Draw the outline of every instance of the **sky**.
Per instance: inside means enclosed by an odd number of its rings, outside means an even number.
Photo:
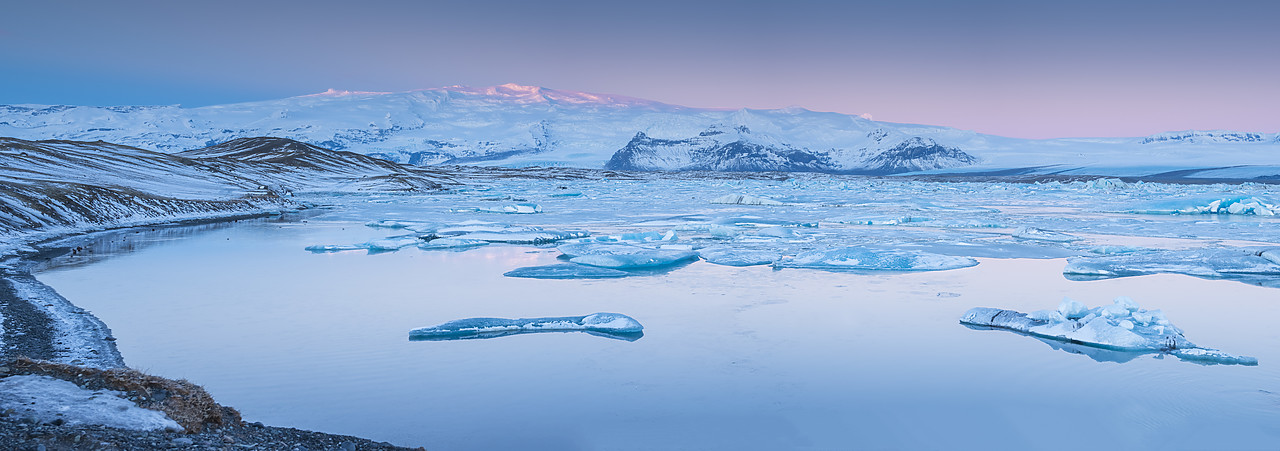
[[[283,98],[328,90],[404,91],[453,85],[487,86],[509,83],[630,96],[695,107],[738,108],[804,108],[870,116],[877,120],[938,125],[1023,138],[1141,136],[1165,131],[1222,129],[1280,133],[1280,1],[804,1],[459,1],[153,1],[44,1],[8,3],[0,20],[0,104],[181,105],[188,107]]]

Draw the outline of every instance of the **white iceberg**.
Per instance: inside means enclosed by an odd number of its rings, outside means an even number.
[[[978,265],[977,260],[970,258],[903,250],[874,250],[861,247],[848,247],[835,249],[807,251],[793,257],[785,257],[773,264],[777,268],[803,268],[833,270],[874,270],[897,271],[929,271],[957,269]]]
[[[634,274],[628,272],[614,269],[569,263],[518,268],[503,274],[508,277],[543,279],[590,279],[627,277]]]
[[[636,320],[628,316],[616,313],[596,313],[587,316],[507,319],[503,318],[473,318],[451,321],[435,326],[411,330],[408,337],[412,341],[435,341],[490,338],[519,334],[553,332],[584,332],[595,335],[634,341],[642,336],[643,326]]]
[[[1038,337],[1118,351],[1155,352],[1167,353],[1186,360],[1202,363],[1257,365],[1257,358],[1227,354],[1217,350],[1199,347],[1185,338],[1182,331],[1167,320],[1161,310],[1142,310],[1137,303],[1126,297],[1119,297],[1110,305],[1080,311],[1081,303],[1065,298],[1056,310],[1039,311],[1026,314],[1004,309],[979,307],[968,310],[959,321],[965,325],[1006,329]]]

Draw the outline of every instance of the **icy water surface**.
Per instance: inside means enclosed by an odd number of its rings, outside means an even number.
[[[807,179],[784,181],[719,182],[706,180],[493,182],[484,190],[425,196],[309,197],[335,206],[297,217],[103,236],[91,256],[66,257],[37,277],[111,325],[127,363],[146,372],[196,380],[251,421],[355,435],[437,450],[538,449],[754,449],[977,448],[1272,449],[1280,440],[1280,346],[1280,292],[1264,252],[1279,243],[1278,221],[1243,206],[1209,215],[1192,210],[1225,199],[1274,206],[1269,187],[953,184]],[[1196,344],[1259,358],[1259,366],[1197,365],[1166,356],[1104,353],[1006,332],[969,329],[957,321],[972,306],[1028,311],[1055,308],[1064,295],[1096,307],[1122,295],[1165,313]],[[528,232],[589,231],[593,242],[566,251],[598,254],[601,240],[621,240],[642,250],[699,252],[703,258],[644,268],[621,267],[626,277],[592,279],[507,277],[515,269],[571,264],[553,244],[503,244],[419,250],[418,235],[460,240],[498,233]],[[452,341],[409,341],[408,331],[464,318],[579,317],[597,312],[623,313],[644,325],[643,337],[632,341],[575,333],[547,333]],[[412,238],[400,251],[309,252],[307,246],[389,245],[404,234]],[[1063,276],[1069,260],[1123,271],[1077,281]],[[785,205],[717,204],[714,199],[737,194],[777,200]],[[849,268],[851,250],[872,249],[876,257]],[[411,229],[367,227],[377,220],[413,221]],[[492,213],[516,204],[536,204],[541,212]],[[978,263],[939,271],[920,270],[962,259]]]

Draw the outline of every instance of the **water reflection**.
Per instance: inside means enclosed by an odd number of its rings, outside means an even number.
[[[1097,362],[1126,363],[1147,355],[1151,355],[1158,360],[1168,355],[1176,357],[1183,361],[1206,366],[1217,365],[1233,365],[1256,366],[1256,360],[1251,363],[1217,360],[1211,360],[1188,358],[1178,354],[1160,351],[1148,351],[1120,350],[1071,341],[1057,340],[1005,328],[965,324],[961,325],[974,330],[999,330],[1036,339],[1054,349],[1073,354],[1083,355]]]

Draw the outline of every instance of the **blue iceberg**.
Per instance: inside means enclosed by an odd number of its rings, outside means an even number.
[[[636,320],[628,316],[615,313],[595,313],[587,316],[507,319],[503,318],[472,318],[452,321],[435,326],[411,330],[409,334],[410,341],[441,341],[471,339],[482,339],[530,333],[563,332],[581,332],[604,337],[632,341],[643,337],[643,326]]]
[[[1110,305],[1089,309],[1079,302],[1066,299],[1054,310],[1042,310],[1024,314],[1016,311],[981,307],[970,309],[960,319],[961,323],[970,326],[1005,329],[1040,338],[1112,351],[1169,354],[1184,360],[1204,364],[1257,365],[1257,358],[1231,355],[1218,350],[1200,347],[1186,339],[1182,331],[1168,321],[1161,310],[1144,310],[1128,297],[1119,297]],[[1102,361],[1126,361],[1132,359],[1113,353],[1092,353],[1080,352]]]
[[[569,263],[518,268],[503,274],[508,277],[544,279],[585,279],[618,278],[634,275],[628,272],[614,269]]]
[[[848,247],[832,249],[807,251],[793,257],[786,257],[774,263],[775,268],[802,268],[832,270],[918,271],[931,271],[956,269],[974,266],[979,263],[973,258],[944,255],[917,251],[899,250],[876,250],[859,247]]]

